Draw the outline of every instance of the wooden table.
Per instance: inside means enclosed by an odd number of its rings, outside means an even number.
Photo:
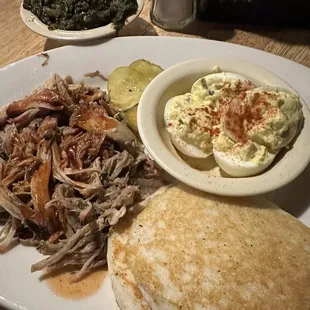
[[[155,26],[150,23],[149,14],[151,0],[145,0],[145,6],[139,18],[120,32],[119,36],[142,36],[147,35],[158,36],[173,36],[192,37],[225,41],[240,44],[259,49],[288,58],[304,65],[310,67],[310,30],[254,27],[245,26],[225,25],[197,21],[183,33],[167,32]],[[21,20],[19,14],[19,7],[22,0],[0,0],[1,7],[0,14],[0,67],[37,53],[61,46],[59,42],[42,37],[34,33],[25,26]]]

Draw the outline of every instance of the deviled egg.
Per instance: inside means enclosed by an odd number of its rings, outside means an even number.
[[[191,93],[205,100],[205,99],[216,101],[220,98],[224,99],[238,96],[241,92],[252,89],[256,86],[253,83],[243,76],[235,73],[225,72],[216,73],[210,74],[199,79],[192,85]]]
[[[200,158],[207,158],[212,152],[213,147],[211,139],[213,124],[212,113],[213,103],[210,101],[205,101],[198,97],[190,93],[177,96],[169,100],[165,106],[164,117],[166,128],[169,133],[172,142],[178,150],[189,157]]]
[[[236,143],[222,132],[217,137],[213,137],[213,154],[216,161],[219,166],[224,171],[228,174],[235,177],[245,177],[254,175],[259,173],[267,169],[271,165],[277,154],[277,151],[273,152],[269,152],[267,148],[254,142],[249,140],[245,143]]]
[[[298,96],[286,90],[270,87],[257,87],[246,78],[238,74],[227,72],[221,72],[208,75],[197,80],[193,85],[190,93],[174,97],[167,102],[164,115],[165,124],[173,143],[179,151],[188,156],[195,158],[206,158],[213,153],[215,160],[221,169],[230,175],[236,177],[243,177],[255,175],[267,169],[272,163],[281,148],[288,146],[300,130],[303,123],[302,105]]]

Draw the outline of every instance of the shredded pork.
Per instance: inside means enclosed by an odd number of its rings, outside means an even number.
[[[126,212],[127,208],[144,199],[150,194],[163,185],[161,172],[145,154],[142,146],[126,124],[118,120],[114,109],[110,106],[105,93],[98,88],[91,88],[81,84],[69,84],[57,75],[55,75],[26,98],[13,102],[1,110],[0,153],[0,221],[3,225],[0,230],[0,252],[6,251],[16,239],[23,245],[36,246],[38,251],[48,257],[31,266],[31,271],[45,270],[50,271],[67,266],[76,266],[79,270],[72,279],[77,280],[92,269],[106,264],[107,243],[109,228],[117,223]]]

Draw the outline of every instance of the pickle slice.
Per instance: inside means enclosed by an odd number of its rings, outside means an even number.
[[[138,133],[137,118],[137,110],[138,106],[135,106],[130,109],[124,112],[123,111],[124,117],[125,121],[126,119],[127,124],[130,128],[132,130],[136,133]]]
[[[114,70],[110,75],[108,79],[108,83],[107,87],[112,105],[119,110],[122,111],[128,110],[138,104],[141,96],[144,90],[149,83],[149,78],[144,75],[136,70],[130,67],[119,67]]]
[[[164,70],[159,66],[143,59],[141,59],[134,62],[130,65],[130,67],[136,70],[144,75],[150,79],[148,80],[152,80],[153,79]]]

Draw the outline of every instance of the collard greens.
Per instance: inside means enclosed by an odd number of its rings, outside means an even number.
[[[126,19],[137,12],[138,5],[136,0],[24,0],[23,5],[25,9],[29,10],[41,20],[44,24],[48,25],[50,30],[58,29],[67,30],[80,30],[91,29],[113,23],[116,30],[118,30],[123,27]]]

